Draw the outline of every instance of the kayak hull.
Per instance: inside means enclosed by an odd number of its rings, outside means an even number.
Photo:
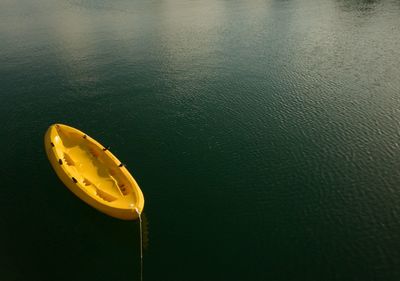
[[[116,218],[126,220],[132,220],[137,219],[144,207],[144,197],[138,185],[124,165],[106,148],[86,134],[72,127],[60,124],[54,124],[48,128],[44,140],[46,153],[51,165],[59,178],[69,190],[89,205],[103,213]]]

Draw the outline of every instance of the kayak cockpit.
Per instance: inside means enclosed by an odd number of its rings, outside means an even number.
[[[60,125],[56,125],[51,137],[55,155],[58,159],[59,164],[65,172],[80,189],[95,199],[103,201],[104,204],[122,208],[129,208],[132,201],[136,201],[134,190],[135,183],[130,175],[126,173],[124,167],[109,151],[94,140],[71,127]]]

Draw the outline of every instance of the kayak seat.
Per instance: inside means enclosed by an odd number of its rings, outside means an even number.
[[[64,155],[63,153],[65,163],[69,166],[75,166],[75,163],[72,159],[68,154],[64,152]]]

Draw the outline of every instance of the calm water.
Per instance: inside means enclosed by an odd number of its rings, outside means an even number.
[[[0,0],[0,113],[2,140],[0,215],[0,280],[139,280],[138,224],[109,218],[83,204],[61,184],[46,159],[42,142],[44,132],[53,122],[62,122],[79,128],[106,145],[127,164],[145,193],[147,225],[144,280],[175,281],[248,280],[295,281],[366,280],[400,281],[400,2],[365,0],[253,0],[249,1],[225,0],[114,0]]]

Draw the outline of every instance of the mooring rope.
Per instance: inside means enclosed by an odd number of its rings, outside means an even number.
[[[140,239],[140,280],[143,281],[143,247],[142,230],[142,223],[141,214],[137,207],[135,210],[138,215],[139,221]]]

